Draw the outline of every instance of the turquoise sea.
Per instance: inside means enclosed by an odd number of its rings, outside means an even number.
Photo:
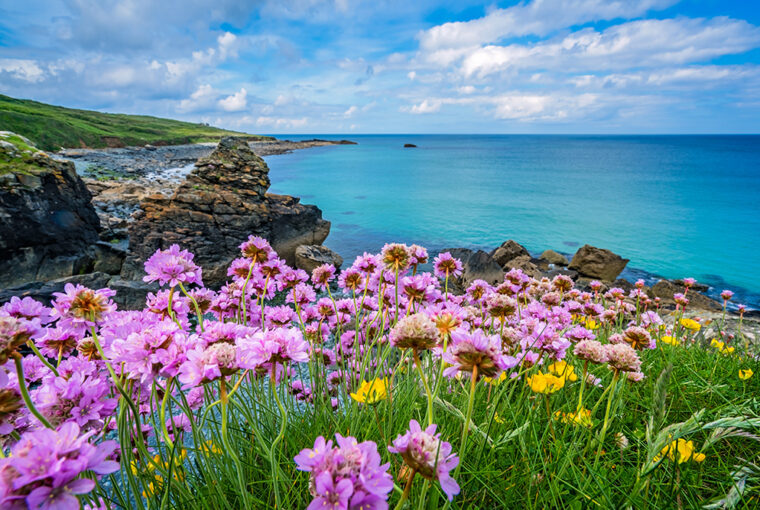
[[[354,140],[358,145],[327,146],[267,157],[273,192],[301,196],[304,203],[318,204],[333,228],[325,244],[343,255],[348,263],[364,251],[377,251],[386,242],[418,243],[434,251],[448,247],[477,247],[489,250],[511,237],[536,254],[549,248],[571,255],[584,242],[611,250],[632,261],[623,277],[693,277],[714,287],[714,293],[726,287],[737,292],[737,301],[760,309],[760,136],[547,136],[517,135],[276,135],[293,140],[317,138]],[[417,144],[417,148],[402,148],[405,143]]]

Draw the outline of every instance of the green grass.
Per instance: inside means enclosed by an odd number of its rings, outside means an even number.
[[[600,378],[602,387],[584,387],[583,406],[593,411],[591,427],[568,424],[549,417],[558,411],[569,413],[577,408],[581,384],[580,377],[549,396],[533,393],[522,378],[491,384],[481,380],[476,386],[474,414],[466,452],[459,451],[470,380],[443,380],[443,389],[434,409],[434,420],[444,440],[451,442],[462,463],[456,476],[462,491],[447,508],[465,509],[628,508],[758,508],[760,492],[760,414],[758,361],[745,353],[739,340],[734,354],[722,354],[708,343],[715,334],[703,330],[695,337],[688,332],[688,341],[676,347],[661,343],[657,349],[642,351],[644,381],[637,383],[622,380],[613,388],[606,436],[600,436],[614,374],[604,365],[588,365],[589,372]],[[283,508],[305,508],[310,502],[308,473],[297,471],[293,458],[302,448],[311,448],[319,434],[331,440],[335,433],[377,442],[383,462],[390,462],[396,485],[390,508],[396,505],[404,483],[397,477],[403,465],[398,455],[389,454],[385,446],[407,429],[410,418],[425,424],[427,401],[416,370],[404,353],[391,351],[392,366],[403,361],[396,372],[391,399],[382,400],[375,408],[360,405],[348,398],[340,386],[334,392],[343,401],[336,411],[325,400],[309,406],[298,402],[277,386],[288,413],[284,439],[275,455]],[[282,420],[265,375],[245,379],[230,406],[229,442],[242,466],[249,501],[253,508],[273,508],[270,446],[277,435]],[[169,500],[169,508],[242,509],[236,465],[222,444],[218,406],[209,416],[201,436],[219,450],[210,456],[191,446],[171,489],[148,468],[137,477],[139,484],[154,480],[156,493],[147,507],[157,508]],[[437,483],[427,485],[418,477],[404,508],[445,508],[446,500]],[[706,454],[703,462],[688,461],[680,464],[656,456],[677,437],[694,443],[694,451]],[[425,353],[422,360],[427,379],[435,382],[439,363]],[[745,382],[739,379],[738,370],[752,367],[757,374]],[[584,372],[584,363],[571,356],[567,357],[579,377]],[[171,450],[158,446],[158,455],[168,463]],[[616,328],[596,331],[605,340]],[[207,405],[216,398],[207,393]],[[619,446],[624,436],[628,446]]]
[[[38,152],[36,148],[29,145],[21,137],[12,135],[4,135],[0,134],[0,141],[7,142],[13,145],[15,149],[8,149],[0,146],[0,175],[12,172],[28,175],[33,175],[40,172],[41,168],[33,159],[34,154]]]
[[[65,148],[84,147],[99,148],[117,145],[122,146],[154,144],[164,145],[218,141],[221,137],[230,135],[245,136],[254,139],[269,138],[260,136],[220,129],[200,124],[140,115],[115,114],[73,109],[0,95],[0,130],[11,131],[27,137],[41,149],[49,151]]]

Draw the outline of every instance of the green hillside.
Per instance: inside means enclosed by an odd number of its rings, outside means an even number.
[[[162,145],[216,141],[225,135],[236,135],[259,139],[265,137],[220,129],[204,125],[148,116],[104,113],[92,111],[73,109],[0,95],[0,131],[11,131],[29,138],[41,149],[49,151],[61,148],[82,147],[96,148],[151,144]]]

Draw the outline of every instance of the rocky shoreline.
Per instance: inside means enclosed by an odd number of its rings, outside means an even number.
[[[0,189],[0,212],[14,220],[6,223],[4,239],[15,239],[10,233],[18,231],[32,232],[27,225],[35,220],[42,237],[31,236],[3,246],[4,265],[15,269],[0,277],[0,303],[15,295],[45,299],[71,281],[94,287],[109,286],[118,291],[122,307],[143,306],[146,294],[157,289],[141,281],[143,261],[157,249],[176,243],[196,254],[197,261],[204,267],[204,281],[217,286],[226,280],[225,268],[236,253],[236,246],[251,234],[267,237],[289,264],[309,270],[323,262],[341,266],[343,258],[322,245],[331,227],[317,206],[302,205],[298,198],[269,194],[268,166],[260,157],[313,147],[354,143],[347,141],[308,140],[304,141],[270,140],[252,142],[229,137],[218,144],[106,149],[70,149],[51,156],[32,148],[32,155],[39,173],[6,176]],[[460,293],[477,278],[494,284],[503,281],[505,273],[516,268],[537,278],[565,275],[574,280],[577,287],[586,290],[592,280],[604,281],[604,288],[618,287],[629,293],[634,284],[619,277],[629,261],[607,250],[585,245],[570,257],[549,249],[536,256],[512,239],[490,251],[456,248],[447,249],[464,263],[464,274],[451,286]],[[645,293],[665,310],[674,308],[673,294],[685,291],[683,281],[661,279],[643,288]],[[708,290],[695,285],[689,293],[691,309],[710,314],[721,314],[723,304],[701,293]],[[61,209],[71,209],[68,222],[44,222]],[[55,239],[68,240],[55,248]]]

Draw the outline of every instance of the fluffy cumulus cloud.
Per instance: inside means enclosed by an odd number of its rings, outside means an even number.
[[[32,0],[0,6],[0,93],[77,107],[174,117],[253,132],[458,132],[610,132],[715,130],[757,132],[760,127],[760,52],[760,7],[738,0],[705,3],[674,0],[529,0],[502,2],[427,0],[418,1],[270,0],[247,2],[228,0]]]

